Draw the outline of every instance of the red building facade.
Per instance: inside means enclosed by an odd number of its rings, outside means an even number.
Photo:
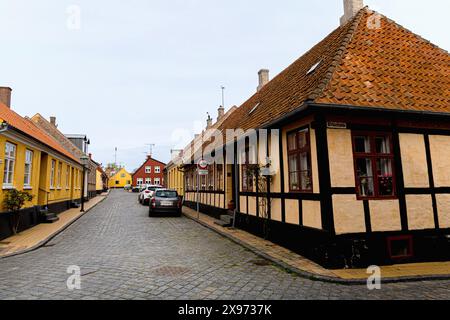
[[[147,184],[151,184],[165,186],[164,175],[164,169],[166,165],[164,163],[154,159],[149,156],[146,161],[142,164],[140,168],[135,171],[132,176],[132,180],[133,186],[143,185]]]

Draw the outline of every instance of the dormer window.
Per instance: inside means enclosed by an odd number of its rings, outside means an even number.
[[[308,75],[314,72],[321,63],[323,61],[321,60],[315,64],[311,67],[307,73],[307,75]]]

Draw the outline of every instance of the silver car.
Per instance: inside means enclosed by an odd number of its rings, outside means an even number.
[[[176,191],[167,189],[157,189],[154,193],[150,200],[149,211],[149,218],[158,215],[165,215],[178,216],[178,217],[182,215],[182,202],[181,198]]]

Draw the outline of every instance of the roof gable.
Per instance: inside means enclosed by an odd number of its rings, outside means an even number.
[[[36,113],[30,120],[32,121],[39,127],[59,142],[63,148],[79,159],[85,154],[73,144],[58,128],[53,125],[39,113]]]
[[[78,163],[79,163],[79,160],[61,146],[59,142],[37,126],[37,125],[30,120],[21,116],[0,102],[0,118],[4,119],[8,124],[27,135],[37,140],[46,145],[52,149]]]

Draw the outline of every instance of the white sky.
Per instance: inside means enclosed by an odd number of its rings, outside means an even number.
[[[262,68],[270,68],[272,78],[338,26],[339,19],[343,12],[342,0],[308,1],[290,0],[226,0],[119,0],[0,0],[0,85],[13,87],[12,107],[18,114],[31,116],[38,112],[47,117],[55,115],[63,133],[87,133],[91,139],[91,150],[96,160],[105,164],[114,161],[114,148],[119,147],[118,158],[130,171],[141,165],[147,150],[146,143],[155,143],[154,157],[163,161],[170,160],[170,149],[180,145],[172,139],[174,132],[189,132],[188,140],[205,123],[207,111],[216,118],[217,108],[221,103],[220,85],[226,86],[226,106],[239,105],[255,92],[257,84],[257,71]],[[364,0],[366,4],[444,49],[450,49],[449,24],[450,1],[446,0]],[[77,4],[81,10],[81,30],[72,30],[67,27],[67,7]]]

